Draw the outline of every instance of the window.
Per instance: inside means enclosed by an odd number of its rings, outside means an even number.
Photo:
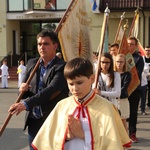
[[[73,0],[8,0],[8,11],[18,11],[33,10],[46,10],[44,9],[51,10],[63,10],[67,9],[67,8],[71,2]]]
[[[67,9],[67,8],[71,2],[73,0],[57,0],[57,9]]]
[[[8,2],[9,6],[8,7],[9,11],[23,11],[23,0],[9,0],[9,4]]]

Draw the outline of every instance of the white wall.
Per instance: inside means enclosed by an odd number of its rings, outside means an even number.
[[[6,1],[1,0],[0,3],[0,61],[5,55],[6,57],[7,52],[6,37]]]

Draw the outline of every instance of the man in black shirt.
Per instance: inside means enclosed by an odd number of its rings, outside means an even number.
[[[129,126],[129,135],[131,140],[136,143],[137,141],[138,143],[138,140],[136,136],[136,133],[137,115],[139,102],[141,94],[141,83],[133,92],[129,97],[128,100],[129,98],[130,109]],[[139,55],[136,51],[138,44],[138,40],[134,37],[129,37],[127,41],[128,43],[128,45],[130,52],[132,55],[134,59],[135,64],[137,71],[140,82],[141,80],[141,75],[143,71],[144,66],[144,62],[142,56]]]
[[[145,54],[144,58],[146,59],[144,59],[146,64],[147,62],[149,66],[150,67],[150,46],[146,46],[145,49]],[[150,109],[150,68],[149,69],[149,75],[147,76],[148,84],[148,101],[147,105]]]

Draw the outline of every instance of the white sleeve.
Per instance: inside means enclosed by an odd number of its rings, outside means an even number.
[[[149,73],[149,65],[146,63],[145,63],[143,71],[146,75],[147,74]]]
[[[113,86],[112,91],[101,91],[101,95],[105,97],[114,98],[119,98],[121,93],[121,78],[119,73],[118,72],[114,72],[114,88]]]

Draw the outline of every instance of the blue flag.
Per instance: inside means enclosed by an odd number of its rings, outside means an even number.
[[[104,48],[103,52],[109,52],[108,47],[108,25],[106,25],[106,28],[104,42]]]
[[[97,7],[96,0],[93,1],[92,10],[95,11]]]

